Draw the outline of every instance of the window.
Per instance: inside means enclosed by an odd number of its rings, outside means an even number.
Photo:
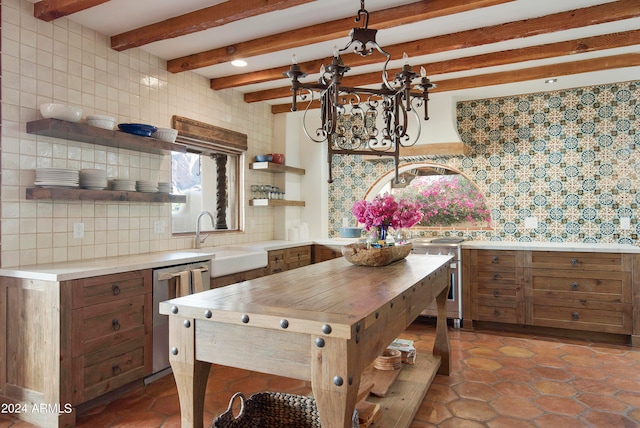
[[[208,218],[202,218],[201,231],[217,231],[242,230],[243,204],[240,203],[242,195],[242,167],[247,146],[247,135],[181,116],[172,116],[172,128],[179,130],[176,142],[187,146],[188,153],[172,153],[172,193],[186,195],[186,203],[173,206],[172,213],[172,233],[195,233],[198,215],[203,211],[208,211],[214,218],[215,225],[211,225]]]
[[[420,202],[423,206],[423,220],[414,227],[479,228],[485,228],[490,227],[491,221],[490,213],[483,195],[477,187],[464,176],[452,170],[443,167],[423,166],[403,171],[400,177],[400,184],[394,184],[393,179],[385,184],[378,194],[388,192],[398,197]]]
[[[174,153],[172,155],[172,193],[186,196],[186,204],[174,204],[172,208],[172,233],[191,233],[195,231],[197,218],[200,212],[209,211],[215,219],[215,229],[208,218],[203,218],[201,226],[203,231],[239,230],[240,209],[239,204],[239,168],[241,155],[217,153],[213,154]]]

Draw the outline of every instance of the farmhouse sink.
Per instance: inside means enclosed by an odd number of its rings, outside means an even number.
[[[211,262],[211,277],[213,278],[264,267],[268,265],[268,256],[266,251],[253,248],[241,247],[215,247],[207,250],[215,256]]]

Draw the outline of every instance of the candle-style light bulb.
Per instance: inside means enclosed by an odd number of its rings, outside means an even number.
[[[422,66],[420,70],[420,74],[422,78],[428,77],[427,76],[426,70],[424,66]]]
[[[403,54],[404,65],[408,65],[409,63],[409,57],[405,51]]]
[[[297,65],[298,63],[298,59],[296,54],[294,52],[292,55],[291,61],[292,59],[292,64]]]
[[[325,67],[323,63],[320,68],[320,74],[323,75],[325,74]]]
[[[333,56],[336,58],[340,57],[339,56],[339,49],[337,45],[334,45],[333,52]]]

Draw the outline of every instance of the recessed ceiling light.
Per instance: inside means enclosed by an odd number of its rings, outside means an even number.
[[[247,62],[243,60],[238,59],[232,61],[231,64],[236,67],[243,67],[247,66]]]
[[[545,80],[546,85],[547,84],[551,84],[557,82],[557,79],[556,78],[553,78]]]

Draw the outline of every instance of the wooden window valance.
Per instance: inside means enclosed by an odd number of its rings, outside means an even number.
[[[172,127],[178,131],[178,136],[176,141],[187,146],[188,151],[199,153],[207,153],[214,152],[221,153],[237,154],[248,150],[247,139],[247,135],[191,119],[174,115],[172,118]]]

